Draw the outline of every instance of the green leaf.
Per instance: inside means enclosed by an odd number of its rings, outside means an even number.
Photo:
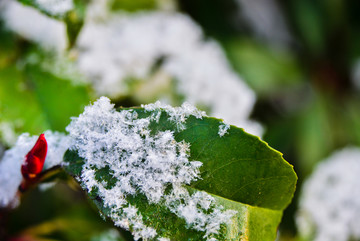
[[[276,49],[272,49],[251,40],[237,37],[224,41],[223,44],[228,57],[233,65],[234,69],[240,74],[249,85],[260,97],[265,96],[271,96],[283,92],[287,92],[291,89],[297,88],[301,86],[303,77],[299,66],[291,52],[284,50]]]
[[[224,124],[221,120],[207,117],[199,119],[193,116],[188,117],[185,123],[186,129],[179,129],[175,122],[169,120],[169,116],[165,111],[161,111],[159,121],[152,121],[149,127],[153,136],[160,132],[168,130],[172,131],[177,142],[185,141],[190,144],[190,161],[199,161],[203,163],[200,169],[201,179],[186,186],[190,194],[195,192],[204,191],[213,197],[217,205],[221,205],[227,210],[237,210],[237,214],[232,217],[230,224],[222,224],[219,233],[216,237],[219,240],[242,240],[263,241],[275,239],[277,227],[281,220],[282,212],[290,202],[293,196],[297,178],[292,166],[285,161],[280,153],[271,148],[257,137],[251,135],[236,127],[232,126],[223,137],[218,134],[219,126]],[[137,208],[142,215],[144,224],[155,229],[158,234],[171,240],[204,240],[205,232],[197,231],[188,227],[185,220],[172,212],[162,203],[149,203],[145,195],[140,194],[126,196],[126,201]],[[79,156],[76,151],[68,151],[63,158],[66,163],[65,170],[79,181],[85,187],[81,175],[83,166],[87,161]],[[98,182],[106,183],[106,189],[110,190],[114,184],[115,177],[110,169],[91,167],[95,172],[95,178]],[[111,216],[111,209],[105,205],[97,189],[93,188],[92,190],[86,190],[101,212],[106,216]],[[145,118],[158,114],[156,111],[150,112],[140,108],[130,109],[137,112],[139,118]]]
[[[70,117],[78,115],[89,102],[89,96],[86,87],[82,85],[75,85],[71,83],[71,80],[62,79],[48,72],[44,72],[40,67],[35,65],[36,66],[29,66],[26,71],[27,76],[33,86],[33,92],[36,96],[38,101],[47,120],[53,130],[64,131],[66,126],[70,123]]]
[[[74,0],[74,8],[65,15],[64,22],[66,23],[68,40],[69,40],[69,48],[72,48],[75,44],[78,36],[84,24],[86,12],[86,9],[88,1],[86,0]]]
[[[328,18],[324,16],[322,11],[323,7],[319,6],[319,3],[315,3],[315,5],[313,1],[301,1],[298,0],[291,3],[292,7],[291,15],[292,14],[298,31],[302,40],[308,48],[312,54],[318,55],[322,53],[326,45],[326,29],[327,25],[325,19],[333,18],[329,16]]]
[[[154,0],[113,0],[111,5],[111,9],[115,11],[118,10],[123,10],[131,12],[149,10],[151,10],[156,8],[156,1]]]
[[[0,70],[0,123],[5,124],[17,134],[28,132],[31,134],[38,134],[48,129],[63,131],[70,121],[70,117],[78,115],[89,102],[90,98],[86,86],[82,85],[74,85],[68,80],[57,77],[51,73],[42,69],[37,65],[27,66],[26,71],[21,71],[14,67],[8,67]],[[4,130],[0,129],[0,135],[3,139],[7,139],[6,133],[4,135]],[[8,144],[12,144],[13,140],[3,140]]]
[[[35,96],[24,82],[22,73],[14,67],[9,67],[4,69],[0,69],[0,123],[4,125],[6,124],[8,129],[13,129],[16,133],[29,132],[33,134],[37,134],[47,129],[50,129],[50,125],[47,121]],[[1,130],[0,135],[6,144],[11,144],[16,140],[9,140],[9,136],[5,134],[5,130]]]

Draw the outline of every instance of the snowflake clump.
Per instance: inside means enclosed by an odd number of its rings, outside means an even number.
[[[189,144],[183,141],[179,142],[175,140],[173,131],[168,130],[151,133],[149,126],[151,122],[158,122],[161,112],[166,112],[169,121],[174,123],[180,130],[186,128],[185,121],[188,116],[193,115],[197,118],[201,118],[205,114],[189,104],[185,104],[181,107],[175,108],[157,103],[143,106],[145,111],[154,113],[145,118],[139,118],[137,112],[131,109],[127,110],[116,111],[108,98],[102,97],[91,106],[86,107],[84,113],[73,119],[67,129],[72,139],[71,149],[76,150],[80,156],[86,160],[82,168],[82,173],[79,179],[85,189],[91,192],[97,189],[98,196],[102,199],[105,206],[111,209],[110,216],[116,225],[126,229],[131,229],[135,240],[156,238],[167,241],[166,237],[160,237],[155,229],[144,224],[143,217],[135,205],[128,203],[127,197],[131,195],[144,195],[150,204],[161,204],[180,218],[184,219],[188,227],[205,233],[204,238],[209,238],[218,233],[221,224],[228,223],[235,212],[216,205],[214,198],[205,192],[195,192],[191,195],[184,185],[201,178],[199,168],[203,163],[196,161],[189,161]],[[110,187],[105,181],[97,181],[96,176],[96,171],[105,168],[109,168],[109,173],[117,182]],[[166,192],[170,187],[171,191]]]
[[[205,112],[199,110],[188,102],[183,103],[181,107],[173,107],[169,105],[161,103],[162,102],[158,101],[152,104],[143,105],[140,107],[142,107],[147,111],[158,111],[162,109],[163,110],[169,115],[169,120],[176,123],[178,130],[182,130],[186,128],[184,124],[186,120],[190,115],[194,116],[199,119],[202,119],[203,116],[207,116]],[[157,112],[157,113],[155,118],[158,123],[160,116],[161,112]]]
[[[38,136],[31,136],[27,133],[20,135],[15,145],[10,149],[5,152],[0,164],[0,208],[10,205],[16,206],[18,201],[15,196],[22,179],[22,175],[20,169],[27,153],[31,150],[38,138]],[[43,169],[44,170],[51,168],[62,163],[64,153],[69,148],[70,140],[65,134],[57,132],[46,131],[44,132],[48,145],[48,150]]]
[[[300,233],[306,237],[316,241],[325,241],[332,240],[341,241],[356,240],[360,239],[360,181],[359,177],[360,169],[360,148],[347,148],[337,152],[319,165],[311,176],[304,185],[297,220]]]
[[[229,128],[230,130],[230,125],[224,122],[219,125],[219,129],[218,133],[220,137],[224,136],[227,132],[228,133]]]

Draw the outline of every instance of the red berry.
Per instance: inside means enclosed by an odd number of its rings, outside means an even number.
[[[28,180],[30,180],[36,178],[38,174],[42,171],[44,164],[47,152],[47,142],[45,138],[44,134],[41,134],[38,139],[34,146],[28,153],[25,157],[25,159],[21,167],[21,171],[24,178]]]

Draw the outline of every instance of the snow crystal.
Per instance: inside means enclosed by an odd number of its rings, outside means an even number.
[[[173,107],[169,105],[165,104],[163,104],[159,101],[158,101],[153,104],[141,105],[146,111],[152,111],[161,109],[165,111],[170,117],[169,118],[170,121],[174,121],[177,125],[178,129],[183,130],[181,129],[185,129],[184,123],[189,116],[192,115],[201,120],[203,116],[206,116],[206,113],[203,111],[198,110],[198,109],[189,103],[188,102],[184,102],[181,107]],[[158,112],[157,116],[155,118],[158,123],[160,116],[161,112]]]
[[[324,162],[320,163],[312,175],[306,182],[303,188],[297,220],[299,231],[306,237],[311,237],[312,240],[319,241],[335,240],[340,241],[355,240],[360,239],[360,179],[358,178],[360,171],[360,148],[347,148],[335,153]]]
[[[256,98],[254,93],[232,70],[220,46],[213,40],[204,41],[204,36],[199,26],[194,23],[190,18],[185,15],[177,13],[148,12],[129,15],[124,14],[112,15],[107,18],[103,17],[100,21],[88,18],[79,36],[77,45],[79,50],[78,65],[80,69],[92,82],[98,94],[114,97],[127,94],[129,90],[126,79],[131,78],[143,80],[150,79],[153,68],[159,60],[163,59],[158,71],[166,73],[170,81],[176,80],[177,91],[184,96],[186,101],[197,105],[209,107],[211,116],[223,118],[230,123],[243,127],[255,134],[261,134],[261,127],[256,123],[250,122],[248,118]]]
[[[0,17],[4,20],[6,27],[18,34],[22,37],[29,40],[37,43],[47,49],[54,49],[60,51],[66,50],[67,42],[66,28],[64,23],[46,16],[35,9],[31,7],[26,6],[14,0],[8,0],[3,3]]]
[[[9,205],[16,205],[17,201],[15,196],[22,179],[22,175],[20,169],[26,155],[32,148],[39,136],[31,136],[27,133],[20,135],[14,147],[6,151],[0,163],[0,207],[5,207]],[[61,164],[63,155],[69,146],[69,138],[62,133],[47,131],[44,132],[48,145],[48,150],[44,165],[44,170],[52,167]]]
[[[73,1],[74,0],[35,0],[35,4],[42,10],[46,12],[51,15],[56,16],[62,16],[66,13],[73,9],[74,6]]]
[[[228,130],[230,127],[230,125],[224,122],[219,125],[219,129],[218,133],[220,137],[224,136],[227,132],[228,134]]]
[[[213,235],[218,233],[221,224],[225,223],[229,223],[231,219],[237,212],[233,210],[226,210],[221,206],[217,206],[214,198],[210,195],[202,191],[198,191],[191,195],[189,193],[185,188],[173,185],[173,190],[169,195],[165,196],[166,204],[170,209],[174,213],[180,217],[184,218],[188,226],[196,230],[205,232],[204,238],[208,240],[215,239]]]
[[[160,131],[154,135],[150,135],[149,124],[153,121],[158,121],[159,114],[151,115],[147,118],[138,118],[138,114],[132,110],[116,111],[108,98],[102,97],[91,106],[86,107],[84,113],[73,119],[67,129],[72,139],[71,148],[77,150],[79,155],[87,161],[83,166],[80,180],[89,192],[96,188],[105,205],[112,209],[110,216],[116,225],[126,229],[131,228],[135,240],[158,237],[155,229],[146,226],[143,222],[143,217],[136,207],[126,201],[127,195],[144,194],[149,203],[156,203],[164,205],[172,212],[185,220],[189,227],[206,233],[205,238],[217,233],[221,224],[228,222],[233,215],[233,211],[225,211],[218,207],[212,197],[204,192],[196,192],[191,195],[182,185],[189,184],[193,181],[199,179],[199,167],[203,164],[198,161],[189,161],[189,144],[184,142],[176,142],[172,131]],[[184,129],[184,122],[190,114],[200,119],[204,114],[188,104],[175,108],[158,103],[142,106],[148,111],[160,112],[161,109],[169,114],[169,120],[181,124]],[[96,180],[94,166],[98,169],[110,168],[109,172],[117,181],[113,187],[108,187],[106,182],[100,182]],[[172,188],[171,194],[165,194],[166,188]],[[158,239],[167,240],[163,236]]]

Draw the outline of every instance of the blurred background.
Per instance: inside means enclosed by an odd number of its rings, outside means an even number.
[[[360,3],[355,0],[211,0],[32,0],[0,0],[0,156],[15,143],[18,135],[24,132],[37,135],[48,129],[64,132],[72,116],[78,116],[90,102],[103,95],[110,97],[117,106],[135,106],[160,100],[177,106],[186,101],[191,102],[211,116],[215,116],[257,135],[284,154],[284,158],[293,165],[299,178],[297,189],[293,202],[285,211],[279,230],[279,240],[360,240],[360,193],[360,182],[351,170],[359,170],[360,154],[357,148],[360,144]],[[35,190],[25,195],[20,206],[5,217],[0,217],[0,233],[16,240],[119,240],[120,236],[110,223],[104,222],[82,193],[61,182],[46,191]],[[326,181],[309,195],[306,190],[320,177]],[[340,163],[333,171],[326,172],[334,162]],[[323,228],[325,223],[337,227],[330,231]],[[340,196],[339,200],[329,201],[335,196]],[[130,240],[128,234],[122,233],[125,239]]]

